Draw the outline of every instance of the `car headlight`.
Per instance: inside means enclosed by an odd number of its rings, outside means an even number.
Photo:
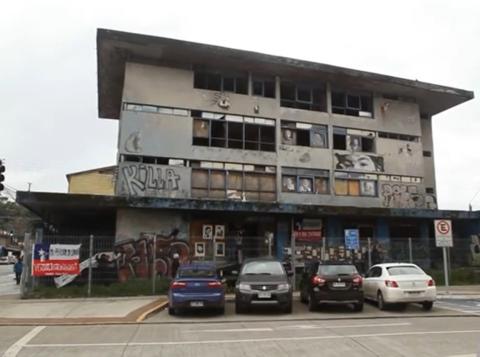
[[[279,284],[277,288],[279,290],[289,290],[290,288],[290,284]]]
[[[251,290],[251,288],[249,284],[241,283],[238,285],[238,289],[241,290]]]

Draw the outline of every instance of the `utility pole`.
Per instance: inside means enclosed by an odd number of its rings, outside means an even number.
[[[30,192],[31,191],[31,187],[32,183],[30,182],[28,182],[28,192]]]

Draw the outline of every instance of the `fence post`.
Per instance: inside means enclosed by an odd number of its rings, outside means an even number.
[[[295,237],[294,230],[295,226],[294,223],[294,219],[292,216],[291,221],[291,247],[292,267],[293,271],[292,280],[292,284],[293,290],[296,290],[296,266]]]
[[[32,289],[32,251],[33,247],[31,233],[25,233],[24,240],[24,246],[23,265],[24,267],[21,278],[21,284],[20,288],[21,296],[23,298],[27,298]]]
[[[371,239],[369,236],[367,239],[367,245],[368,261],[368,270],[372,265],[371,248]]]
[[[156,233],[153,238],[153,242],[152,259],[152,295],[155,295],[156,285]]]
[[[413,263],[413,258],[412,243],[412,239],[410,236],[408,239],[409,256],[409,262],[412,263]]]
[[[88,273],[88,285],[87,296],[90,297],[91,295],[91,291],[92,271],[92,264],[93,244],[93,235],[90,235],[89,240],[89,254]]]

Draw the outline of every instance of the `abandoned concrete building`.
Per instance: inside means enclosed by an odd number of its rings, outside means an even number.
[[[343,253],[344,229],[358,229],[362,248],[370,240],[381,245],[391,259],[397,259],[394,243],[407,237],[426,246],[433,246],[433,219],[452,218],[456,234],[463,237],[479,231],[478,212],[439,210],[437,206],[432,125],[435,115],[473,98],[473,92],[433,84],[294,59],[165,38],[99,29],[97,35],[98,81],[98,109],[100,118],[118,121],[118,161],[113,176],[115,195],[64,194],[20,192],[18,200],[63,232],[111,235],[118,241],[157,237],[185,242],[177,251],[180,255],[222,261],[236,261],[244,257],[271,254],[281,259],[289,250],[293,237],[297,239],[294,254],[307,259],[323,254],[330,258]]]

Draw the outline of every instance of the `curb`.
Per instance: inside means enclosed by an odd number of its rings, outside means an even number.
[[[136,320],[135,322],[137,323],[142,322],[149,316],[154,313],[163,309],[168,305],[168,300],[163,302],[162,302],[141,314]]]
[[[118,317],[89,317],[43,318],[0,318],[0,326],[36,326],[40,325],[45,326],[67,326],[90,325],[101,325],[138,324],[141,322],[153,313],[165,307],[168,302],[169,301],[162,298],[153,301],[130,312],[126,316]]]

